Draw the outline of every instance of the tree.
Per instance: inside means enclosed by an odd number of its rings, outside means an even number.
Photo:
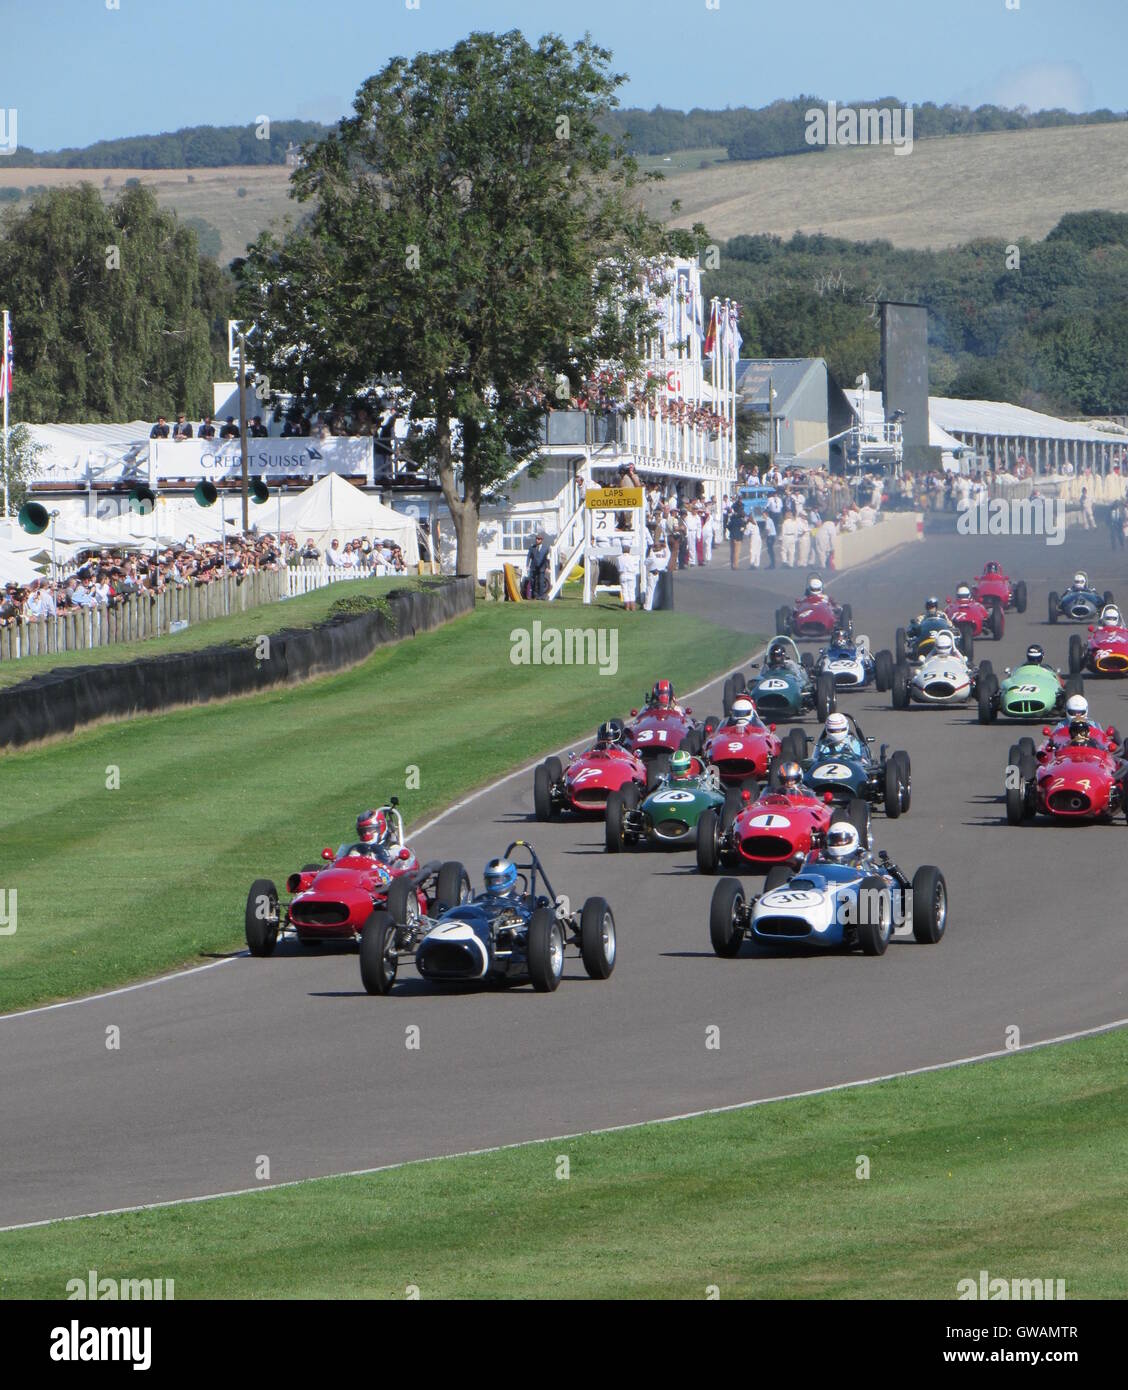
[[[381,379],[399,382],[412,401],[414,418],[431,421],[417,449],[434,468],[456,529],[458,571],[476,573],[479,509],[484,491],[510,475],[538,445],[545,399],[564,404],[599,365],[612,364],[627,377],[638,370],[650,312],[642,284],[654,257],[697,244],[690,234],[668,233],[642,210],[634,191],[645,176],[599,126],[624,78],[609,71],[610,54],[585,39],[571,47],[552,34],[532,45],[515,31],[502,35],[475,33],[448,50],[395,59],[361,86],[350,117],[307,153],[292,181],[298,200],[315,205],[311,218],[281,240],[262,235],[238,266],[245,314],[256,323],[256,360],[279,385],[321,410],[366,393]]]
[[[26,424],[20,423],[9,427],[6,453],[4,437],[0,433],[0,478],[6,478],[10,508],[14,513],[26,499],[29,485],[38,470],[38,459],[46,447],[34,441]]]

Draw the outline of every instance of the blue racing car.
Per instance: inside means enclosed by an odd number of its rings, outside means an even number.
[[[892,652],[885,650],[873,653],[866,635],[856,637],[850,627],[836,629],[828,645],[819,652],[813,668],[815,676],[830,674],[838,691],[860,690],[872,685],[880,692],[888,691],[892,685],[894,664]]]
[[[836,712],[828,716],[824,729],[808,757],[802,756],[803,782],[816,795],[831,797],[837,804],[848,805],[853,799],[862,799],[873,805],[881,804],[889,818],[896,818],[911,808],[911,761],[905,750],[890,751],[883,743],[875,758],[871,746],[874,740],[865,735],[853,717]],[[797,729],[790,734],[793,750],[797,741],[805,742],[804,731]]]
[[[468,874],[461,864],[452,861],[441,866],[438,880],[445,888],[430,917],[420,913],[417,895],[393,882],[385,910],[374,911],[360,937],[361,979],[368,994],[387,995],[392,989],[401,959],[412,959],[423,979],[444,983],[530,983],[537,992],[555,991],[562,977],[566,947],[578,947],[587,974],[594,979],[607,979],[616,961],[616,924],[609,904],[601,897],[588,897],[579,913],[571,912],[567,899],[556,895],[532,846],[521,840],[510,843],[503,857],[491,860],[485,867],[483,892],[472,896]],[[516,863],[512,857],[515,850],[525,850],[528,858]]]
[[[1069,621],[1095,623],[1103,608],[1114,601],[1112,591],[1099,592],[1091,586],[1086,573],[1078,572],[1073,577],[1070,587],[1060,595],[1055,591],[1051,591],[1048,597],[1048,622],[1055,625],[1060,620]]]

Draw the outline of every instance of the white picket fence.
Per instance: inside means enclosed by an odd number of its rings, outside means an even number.
[[[288,568],[288,597],[293,597],[319,589],[335,582],[368,579],[386,573],[386,569],[370,566],[358,566],[354,567],[332,566],[322,563],[304,564]]]

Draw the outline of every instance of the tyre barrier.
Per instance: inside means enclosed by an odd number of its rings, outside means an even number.
[[[258,659],[259,643],[220,646],[121,663],[101,663],[54,670],[0,691],[0,748],[17,747],[70,732],[101,719],[121,718],[257,692],[281,684],[292,684],[358,664],[378,648],[432,629],[473,610],[477,585],[473,576],[458,576],[418,590],[392,589],[381,609],[337,616],[308,629],[283,630],[269,634],[269,655]]]

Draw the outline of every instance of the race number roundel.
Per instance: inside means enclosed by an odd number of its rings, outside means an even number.
[[[760,682],[760,689],[766,691],[777,691],[787,689],[787,682],[778,678],[766,678]]]
[[[690,792],[678,790],[666,790],[655,795],[652,799],[655,804],[682,804],[694,801],[694,795]]]
[[[790,821],[787,817],[773,813],[762,814],[752,818],[748,823],[750,827],[758,829],[783,830],[790,826]]]
[[[828,763],[814,769],[812,776],[820,779],[835,780],[849,779],[852,770],[847,766],[840,763]]]

